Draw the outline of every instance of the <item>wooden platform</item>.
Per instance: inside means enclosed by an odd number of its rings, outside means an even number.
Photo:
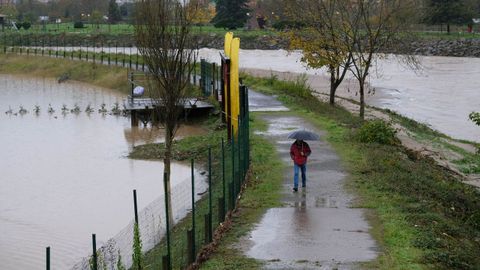
[[[131,114],[131,120],[132,126],[138,126],[138,121],[141,120],[145,125],[147,121],[148,122],[153,121],[160,118],[155,116],[155,108],[162,105],[160,101],[149,98],[133,97],[129,96],[124,100],[124,106],[127,111]],[[213,104],[208,103],[197,98],[189,98],[184,101],[182,105],[185,112],[184,116],[190,115],[188,116],[194,115],[199,113],[208,112],[214,108]]]
[[[145,110],[152,109],[158,106],[159,102],[151,98],[140,98],[134,97],[133,99],[129,95],[124,101],[125,108],[127,111],[140,110]],[[191,110],[198,109],[213,109],[214,106],[206,102],[200,100],[196,98],[189,98],[184,101],[183,108]]]

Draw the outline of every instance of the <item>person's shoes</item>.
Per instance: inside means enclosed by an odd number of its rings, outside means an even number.
[[[297,192],[298,190],[298,188],[293,188],[293,192]]]
[[[306,188],[306,187],[305,183],[303,186],[302,184],[302,188]]]

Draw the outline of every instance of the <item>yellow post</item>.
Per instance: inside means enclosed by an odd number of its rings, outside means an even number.
[[[240,106],[239,83],[239,56],[240,42],[240,38],[234,38],[231,43],[230,54],[230,86],[231,92],[230,90],[231,95],[230,97],[231,101],[232,123],[234,130],[234,134],[233,135],[237,134],[238,128],[238,116],[240,112]]]
[[[227,32],[225,36],[224,51],[226,57],[229,58],[230,58],[231,43],[233,38],[233,33],[231,32]],[[225,102],[224,106],[225,106],[224,110],[226,114],[225,117],[226,117],[226,121],[228,122],[228,120],[227,118],[230,117],[227,112],[228,112],[228,100],[230,97],[224,93],[223,93],[225,96]],[[226,92],[227,90],[229,84],[230,83],[226,81],[223,83],[225,83],[224,88]]]

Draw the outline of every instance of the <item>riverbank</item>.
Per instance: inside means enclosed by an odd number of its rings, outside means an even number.
[[[340,107],[331,107],[311,96],[304,97],[306,91],[298,91],[304,86],[287,87],[285,82],[264,79],[246,78],[245,83],[255,89],[278,95],[280,100],[291,109],[327,132],[327,139],[340,155],[350,175],[348,186],[362,198],[357,206],[372,209],[375,214],[371,217],[372,232],[382,247],[382,255],[370,268],[391,269],[455,268],[474,269],[479,268],[480,262],[474,255],[480,250],[479,202],[480,194],[476,188],[463,184],[456,174],[439,167],[432,159],[417,155],[400,145],[383,145],[376,143],[361,143],[355,138],[356,131],[362,124],[359,118]],[[417,131],[428,130],[426,126],[415,124]]]
[[[19,75],[25,75],[39,77],[48,77],[59,78],[66,75],[68,79],[91,84],[98,86],[115,90],[125,94],[129,94],[130,86],[127,80],[128,76],[128,71],[126,68],[102,65],[84,61],[74,61],[66,59],[40,56],[9,54],[0,54],[0,73]]]

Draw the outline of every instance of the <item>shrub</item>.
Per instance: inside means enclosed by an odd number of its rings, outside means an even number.
[[[469,114],[469,119],[477,125],[479,125],[480,127],[480,113],[478,112],[473,112]]]
[[[29,22],[23,22],[23,24],[22,25],[25,30],[27,30],[31,27],[31,23]]]
[[[84,26],[83,22],[79,21],[75,22],[74,23],[74,28],[84,28]]]
[[[372,121],[368,121],[362,125],[359,129],[356,134],[356,138],[361,142],[366,143],[377,143],[381,144],[392,145],[397,144],[398,140],[395,136],[397,131],[392,127],[390,123],[387,123],[381,120],[374,120]]]

